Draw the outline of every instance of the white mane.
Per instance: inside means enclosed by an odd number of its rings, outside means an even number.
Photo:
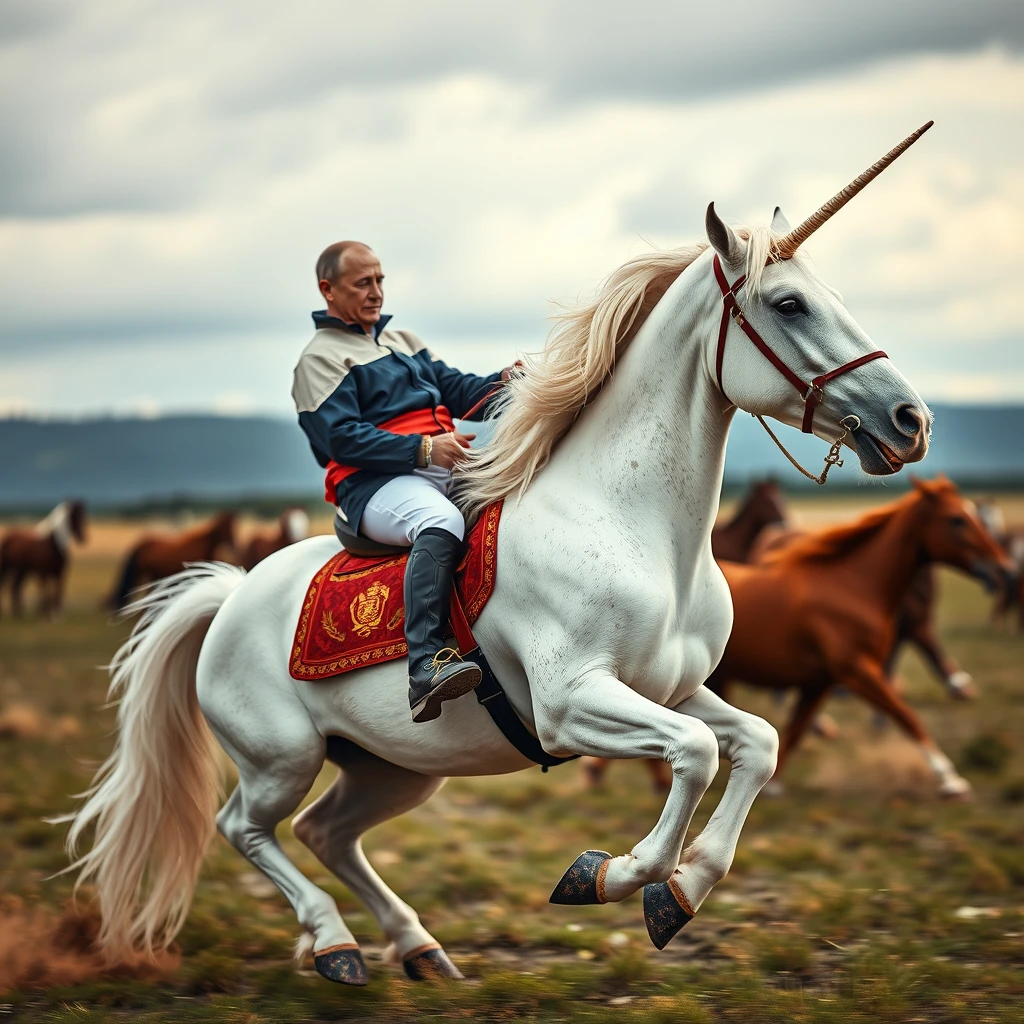
[[[36,536],[45,537],[52,536],[60,551],[66,553],[71,542],[70,505],[66,500],[59,504],[42,520],[34,527],[33,531]]]
[[[468,460],[459,470],[456,500],[469,520],[475,517],[489,504],[511,495],[521,496],[550,458],[553,450],[583,408],[613,372],[615,363],[675,279],[709,247],[707,242],[701,241],[677,249],[643,254],[622,265],[601,284],[593,301],[560,312],[543,352],[524,356],[524,372],[507,383],[492,416],[500,415],[493,437],[483,446],[470,452]],[[757,294],[774,238],[766,226],[737,232],[748,241],[747,294]]]

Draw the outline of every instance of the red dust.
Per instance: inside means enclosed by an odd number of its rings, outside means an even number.
[[[46,910],[30,910],[15,896],[0,897],[0,993],[18,990],[43,989],[59,985],[72,985],[95,979],[133,979],[147,981],[162,980],[175,972],[181,963],[177,952],[160,952],[153,959],[143,952],[113,964],[107,962],[95,944],[101,921],[97,910],[68,903],[59,917]]]

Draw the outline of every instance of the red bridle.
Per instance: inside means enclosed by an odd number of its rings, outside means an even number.
[[[815,377],[809,384],[791,370],[760,336],[746,319],[736,300],[735,294],[745,282],[745,274],[730,286],[723,272],[719,256],[715,254],[713,262],[714,273],[723,296],[723,309],[719,332],[716,360],[716,373],[718,386],[723,395],[728,399],[722,380],[722,370],[730,315],[755,346],[779,372],[800,394],[804,402],[804,413],[802,427],[804,433],[812,433],[814,413],[824,400],[823,386],[841,375],[879,358],[887,358],[886,353],[880,350],[868,353],[850,361],[837,368]]]

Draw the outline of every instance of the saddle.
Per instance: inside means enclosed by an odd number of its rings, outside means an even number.
[[[346,546],[320,569],[309,584],[296,629],[289,666],[292,677],[301,680],[321,679],[408,656],[404,632],[404,605],[403,582],[408,549],[386,547],[358,536],[348,527],[351,539],[339,529],[339,537]],[[449,626],[463,655],[476,646],[470,628],[485,607],[494,587],[498,528],[501,511],[501,502],[488,506],[467,537],[467,552],[458,570],[452,593],[452,621]]]
[[[349,528],[343,529],[335,527],[346,549],[333,556],[315,575],[307,590],[296,629],[290,661],[291,677],[305,681],[327,679],[356,669],[406,657],[408,650],[403,631],[404,613],[403,577],[409,550],[368,543]],[[497,501],[485,510],[467,537],[467,552],[457,572],[451,600],[450,631],[462,657],[479,665],[483,679],[474,692],[506,739],[525,757],[547,769],[574,759],[555,757],[547,753],[518,716],[472,635],[471,625],[479,617],[493,591],[496,569],[497,539],[502,503]]]

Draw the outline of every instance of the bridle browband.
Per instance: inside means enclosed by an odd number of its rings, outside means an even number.
[[[730,401],[723,385],[722,374],[724,356],[730,316],[757,349],[800,394],[804,403],[804,413],[801,430],[805,433],[812,433],[815,410],[824,402],[824,385],[838,377],[878,358],[888,358],[884,351],[878,350],[864,354],[832,370],[815,377],[810,383],[806,382],[786,365],[749,323],[738,304],[735,294],[744,284],[747,275],[740,276],[730,287],[722,269],[720,258],[716,252],[713,261],[714,274],[723,296],[723,309],[719,332],[716,359],[716,374],[719,391]]]

